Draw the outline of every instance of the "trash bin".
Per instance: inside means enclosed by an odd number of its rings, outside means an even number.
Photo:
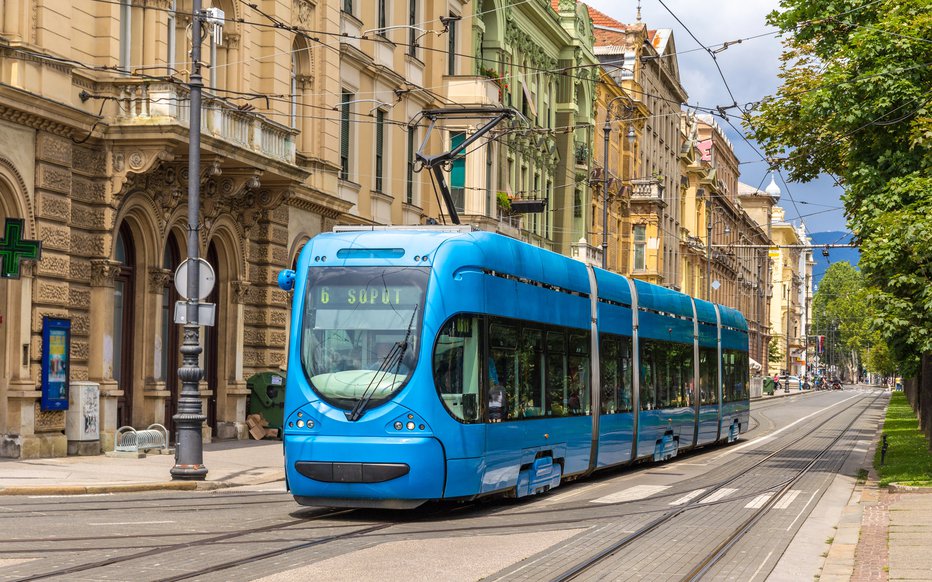
[[[764,378],[763,385],[763,392],[768,395],[773,395],[775,390],[775,383],[773,379],[769,376]]]
[[[248,406],[248,414],[260,414],[268,423],[269,428],[281,429],[283,424],[285,391],[285,379],[282,374],[274,372],[263,372],[254,375],[247,382],[247,387],[250,391]]]

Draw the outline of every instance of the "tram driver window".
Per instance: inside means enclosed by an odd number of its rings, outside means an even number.
[[[453,416],[466,422],[478,422],[480,412],[479,407],[480,369],[479,352],[480,322],[475,316],[456,316],[445,324],[438,335],[434,350],[433,365],[434,379],[444,405]]]

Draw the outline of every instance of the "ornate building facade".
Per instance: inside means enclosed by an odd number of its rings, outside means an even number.
[[[245,438],[246,380],[255,373],[284,367],[290,298],[275,286],[276,272],[292,264],[304,241],[338,223],[417,223],[438,211],[425,193],[426,175],[410,172],[407,123],[415,112],[447,102],[433,90],[452,66],[442,58],[472,52],[470,34],[450,35],[441,18],[457,23],[467,4],[459,0],[364,3],[293,0],[256,8],[231,0],[203,0],[204,8],[221,9],[208,24],[202,50],[204,82],[199,176],[188,175],[189,95],[191,2],[184,0],[127,0],[123,2],[8,0],[0,6],[0,137],[7,146],[0,154],[0,219],[23,219],[26,238],[42,241],[41,260],[23,265],[20,279],[0,279],[0,455],[11,457],[61,456],[67,451],[63,413],[40,407],[43,317],[51,316],[71,321],[70,379],[92,381],[100,387],[101,449],[111,450],[117,426],[171,425],[177,401],[180,330],[173,322],[175,269],[186,256],[188,181],[200,182],[199,254],[215,268],[217,284],[208,300],[217,305],[216,325],[201,329],[205,438]]]

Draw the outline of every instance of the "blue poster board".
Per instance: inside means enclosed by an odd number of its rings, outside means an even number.
[[[41,409],[47,411],[64,410],[68,408],[68,400],[70,380],[70,350],[71,324],[70,320],[54,318],[46,316],[43,321],[42,359],[41,372]]]

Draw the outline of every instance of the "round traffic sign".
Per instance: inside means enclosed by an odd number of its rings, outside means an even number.
[[[215,272],[209,263],[204,258],[192,259],[189,258],[182,262],[176,270],[174,279],[175,287],[179,294],[187,300],[192,299],[188,294],[188,282],[191,277],[191,273],[195,267],[198,269],[198,291],[196,299],[204,299],[210,294],[214,287],[215,283]]]

